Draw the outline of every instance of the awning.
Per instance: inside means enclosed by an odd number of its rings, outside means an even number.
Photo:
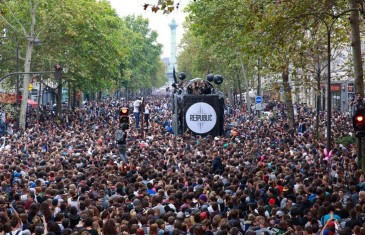
[[[34,108],[36,108],[38,105],[38,103],[30,99],[29,100],[28,98],[27,103],[33,107]]]

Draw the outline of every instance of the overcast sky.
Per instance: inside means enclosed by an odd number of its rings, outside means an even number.
[[[117,12],[121,17],[129,15],[140,15],[144,18],[149,19],[151,29],[157,31],[158,35],[158,42],[163,44],[163,57],[169,57],[170,53],[170,29],[168,25],[171,21],[174,17],[178,25],[177,30],[177,44],[178,46],[183,34],[182,24],[184,20],[185,16],[182,10],[189,0],[180,0],[180,6],[179,10],[172,13],[168,15],[161,12],[153,13],[149,7],[147,10],[143,10],[143,5],[146,3],[152,4],[157,3],[157,0],[109,0],[113,8],[115,8]]]

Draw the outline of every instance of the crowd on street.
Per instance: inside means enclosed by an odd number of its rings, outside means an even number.
[[[341,144],[336,140],[353,134],[350,118],[341,113],[333,113],[333,145],[330,152],[326,148],[324,112],[320,112],[319,135],[316,134],[316,116],[314,110],[306,105],[296,104],[296,121],[294,134],[288,131],[285,104],[274,100],[270,101],[267,109],[274,114],[266,118],[239,108],[227,106],[225,114],[226,132],[224,136],[199,136],[188,132],[175,136],[171,127],[171,97],[144,97],[148,107],[148,128],[143,133],[133,124],[134,118],[131,114],[131,124],[127,132],[126,152],[128,163],[120,161],[114,137],[119,126],[119,108],[125,104],[121,101],[111,100],[98,102],[90,101],[73,111],[65,110],[59,117],[43,112],[38,119],[35,110],[30,109],[27,118],[27,129],[23,131],[11,131],[0,140],[0,235],[71,235],[115,235],[119,234],[148,235],[212,234],[283,235],[296,234],[300,235],[365,234],[365,174],[358,166],[356,143]],[[9,123],[9,129],[15,124]]]

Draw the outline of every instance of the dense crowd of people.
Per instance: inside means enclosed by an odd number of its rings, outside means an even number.
[[[252,113],[247,113],[238,108],[226,109],[226,125],[234,134],[201,137],[188,132],[175,137],[171,132],[170,100],[166,97],[150,97],[145,100],[148,105],[149,127],[141,137],[141,131],[131,124],[128,130],[126,149],[128,163],[120,161],[118,149],[113,136],[119,126],[118,110],[122,105],[121,101],[89,102],[72,112],[66,110],[58,118],[45,113],[37,120],[35,113],[30,110],[27,120],[27,130],[20,132],[14,131],[2,138],[0,146],[0,234],[13,235],[35,234],[60,235],[78,234],[83,235],[149,234],[153,235],[170,234],[217,234],[259,234],[322,234],[365,234],[365,176],[357,164],[356,146],[352,144],[344,145],[333,141],[332,152],[325,150],[325,124],[321,116],[319,137],[315,133],[315,115],[310,107],[298,106],[296,130],[293,135],[288,133],[285,115],[285,105],[272,100],[270,108],[276,115],[261,119]],[[347,135],[351,136],[350,119],[338,112],[333,119],[333,135],[335,140]]]

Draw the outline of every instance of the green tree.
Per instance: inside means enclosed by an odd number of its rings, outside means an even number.
[[[149,29],[147,19],[129,17],[124,19],[120,18],[107,0],[86,0],[74,1],[70,0],[56,1],[37,0],[27,1],[20,1],[1,1],[1,7],[6,10],[0,16],[0,22],[7,36],[17,40],[12,40],[6,45],[13,49],[19,44],[20,52],[20,57],[24,62],[24,72],[39,70],[53,70],[54,65],[59,64],[68,70],[57,83],[56,93],[59,113],[60,109],[62,87],[67,84],[74,95],[79,91],[91,93],[106,90],[114,90],[126,80],[133,78],[133,82],[129,82],[130,86],[135,89],[146,87],[159,86],[167,80],[164,74],[164,66],[159,57],[162,51],[162,46],[156,42],[157,34]],[[20,119],[20,123],[24,129],[28,92],[29,76],[26,75],[23,82],[23,98]],[[14,71],[14,63],[9,63],[6,71]],[[39,38],[42,43],[42,46],[34,47]],[[46,76],[46,80],[55,81],[53,76]]]
[[[129,30],[124,33],[127,35],[128,52],[123,65],[124,72],[123,70],[124,79],[131,80],[129,88],[134,90],[142,88],[151,88],[156,85],[163,83],[168,79],[160,72],[164,68],[161,61],[160,56],[162,53],[162,45],[157,42],[157,33],[149,28],[149,24],[147,19],[143,19],[142,17],[129,16],[124,18],[126,26]]]
[[[121,20],[107,1],[98,1],[90,0],[74,1],[66,0],[61,2],[51,1],[34,0],[30,1],[3,1],[3,5],[9,13],[1,16],[1,21],[6,23],[6,35],[17,39],[21,49],[25,51],[24,62],[24,73],[30,73],[31,67],[38,68],[47,68],[51,70],[56,63],[69,67],[69,81],[75,86],[84,90],[101,89],[109,86],[112,77],[117,77],[119,72],[118,66],[123,56],[123,48],[120,40],[122,27]],[[30,79],[29,74],[25,74],[23,82],[23,97],[20,114],[20,125],[24,129],[28,94],[28,87]],[[61,99],[62,82],[67,80],[59,80],[58,84],[57,101],[59,111]],[[36,54],[32,62],[33,48],[39,38],[42,42],[42,46],[35,48]]]
[[[121,30],[125,29],[122,21],[107,1],[100,1],[82,0],[80,1],[63,1],[60,7],[53,9],[52,13],[45,9],[41,12],[44,22],[52,15],[56,15],[51,20],[56,23],[50,25],[44,34],[43,39],[45,43],[40,50],[41,54],[46,55],[43,59],[43,63],[53,66],[55,63],[68,68],[68,73],[64,75],[62,81],[59,80],[57,100],[60,108],[62,84],[67,82],[75,88],[89,93],[99,91],[114,86],[113,79],[119,76],[119,64],[123,59],[125,52],[121,38],[122,38]]]
[[[310,29],[315,29],[322,19],[318,18],[329,16],[334,12],[338,12],[346,6],[343,1],[334,3],[328,2],[321,4],[316,4],[312,1],[288,1],[282,2],[256,1],[231,1],[222,3],[221,1],[213,0],[209,1],[200,0],[202,1],[191,2],[187,10],[189,14],[187,19],[190,24],[189,30],[191,30],[195,36],[199,36],[209,48],[213,48],[214,53],[219,53],[222,63],[226,67],[233,66],[238,61],[231,55],[237,52],[244,57],[243,63],[247,63],[247,61],[260,59],[265,67],[264,72],[270,72],[266,75],[273,74],[281,74],[281,79],[284,84],[289,114],[289,123],[292,130],[294,127],[294,119],[292,108],[290,82],[295,82],[295,80],[304,78],[306,76],[296,76],[297,69],[305,69],[309,65],[302,62],[311,63],[313,62],[308,60],[303,60],[303,52],[318,45],[307,39],[306,36]],[[346,30],[346,26],[344,21],[338,21],[339,27],[334,29],[333,33],[333,37],[339,39],[335,41],[343,44],[344,37]],[[318,16],[314,16],[314,11]]]
[[[19,1],[10,1],[4,0],[0,3],[4,13],[6,14],[0,14],[0,21],[4,28],[5,35],[7,35],[7,32],[14,31],[20,41],[26,44],[25,56],[24,61],[24,71],[25,73],[23,81],[23,93],[20,112],[19,123],[21,128],[25,129],[26,114],[28,94],[28,88],[30,80],[30,76],[32,55],[33,49],[37,42],[36,25],[38,16],[37,13],[39,7],[41,3],[41,0]]]

